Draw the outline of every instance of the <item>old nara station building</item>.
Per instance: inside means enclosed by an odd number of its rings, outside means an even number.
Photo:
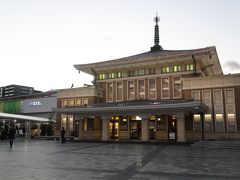
[[[159,141],[175,141],[182,142],[203,139],[227,139],[240,138],[240,74],[224,75],[218,57],[217,52],[215,47],[208,47],[199,49],[185,50],[165,50],[160,46],[159,41],[158,18],[156,18],[154,46],[148,52],[118,59],[103,61],[99,63],[83,64],[73,65],[78,70],[94,76],[94,81],[93,86],[80,88],[66,89],[61,95],[58,100],[58,107],[55,111],[58,113],[57,130],[59,131],[61,127],[65,127],[68,133],[75,134],[76,138],[82,140],[87,139],[108,141],[109,140],[125,140],[129,141],[133,140],[146,141],[154,140]]]

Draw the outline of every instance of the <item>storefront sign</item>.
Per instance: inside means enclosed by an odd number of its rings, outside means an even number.
[[[31,103],[30,101],[30,106],[41,106],[43,104],[39,101],[32,101]]]

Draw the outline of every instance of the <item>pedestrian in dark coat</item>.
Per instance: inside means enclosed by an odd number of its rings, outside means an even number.
[[[61,134],[61,142],[64,143],[65,143],[65,131],[64,127],[62,127]]]
[[[15,135],[16,131],[14,127],[10,126],[9,133],[8,131],[8,136],[10,144],[10,148],[12,148],[13,142],[15,138]]]

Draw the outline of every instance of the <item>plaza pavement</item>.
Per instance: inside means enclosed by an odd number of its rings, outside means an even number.
[[[129,179],[133,180],[142,179],[146,180],[149,179],[185,179],[217,179],[240,179],[240,149],[198,148],[189,146],[163,145],[151,144],[101,143],[68,142],[64,144],[55,141],[37,140],[28,141],[22,140],[16,140],[12,149],[10,149],[8,141],[0,142],[0,180],[74,180],[97,179],[107,179],[120,180]]]

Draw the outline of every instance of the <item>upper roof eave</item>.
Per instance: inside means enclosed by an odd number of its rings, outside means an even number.
[[[135,55],[122,58],[105,61],[95,63],[81,64],[77,64],[73,66],[78,70],[89,74],[94,75],[93,69],[98,68],[105,67],[103,68],[109,67],[123,65],[138,63],[149,62],[159,60],[166,60],[180,58],[186,57],[194,55],[194,56],[210,54],[213,52],[217,53],[216,50],[215,46],[212,46],[208,47],[196,49],[184,50],[162,50],[155,52],[148,51],[148,52],[143,53]]]

